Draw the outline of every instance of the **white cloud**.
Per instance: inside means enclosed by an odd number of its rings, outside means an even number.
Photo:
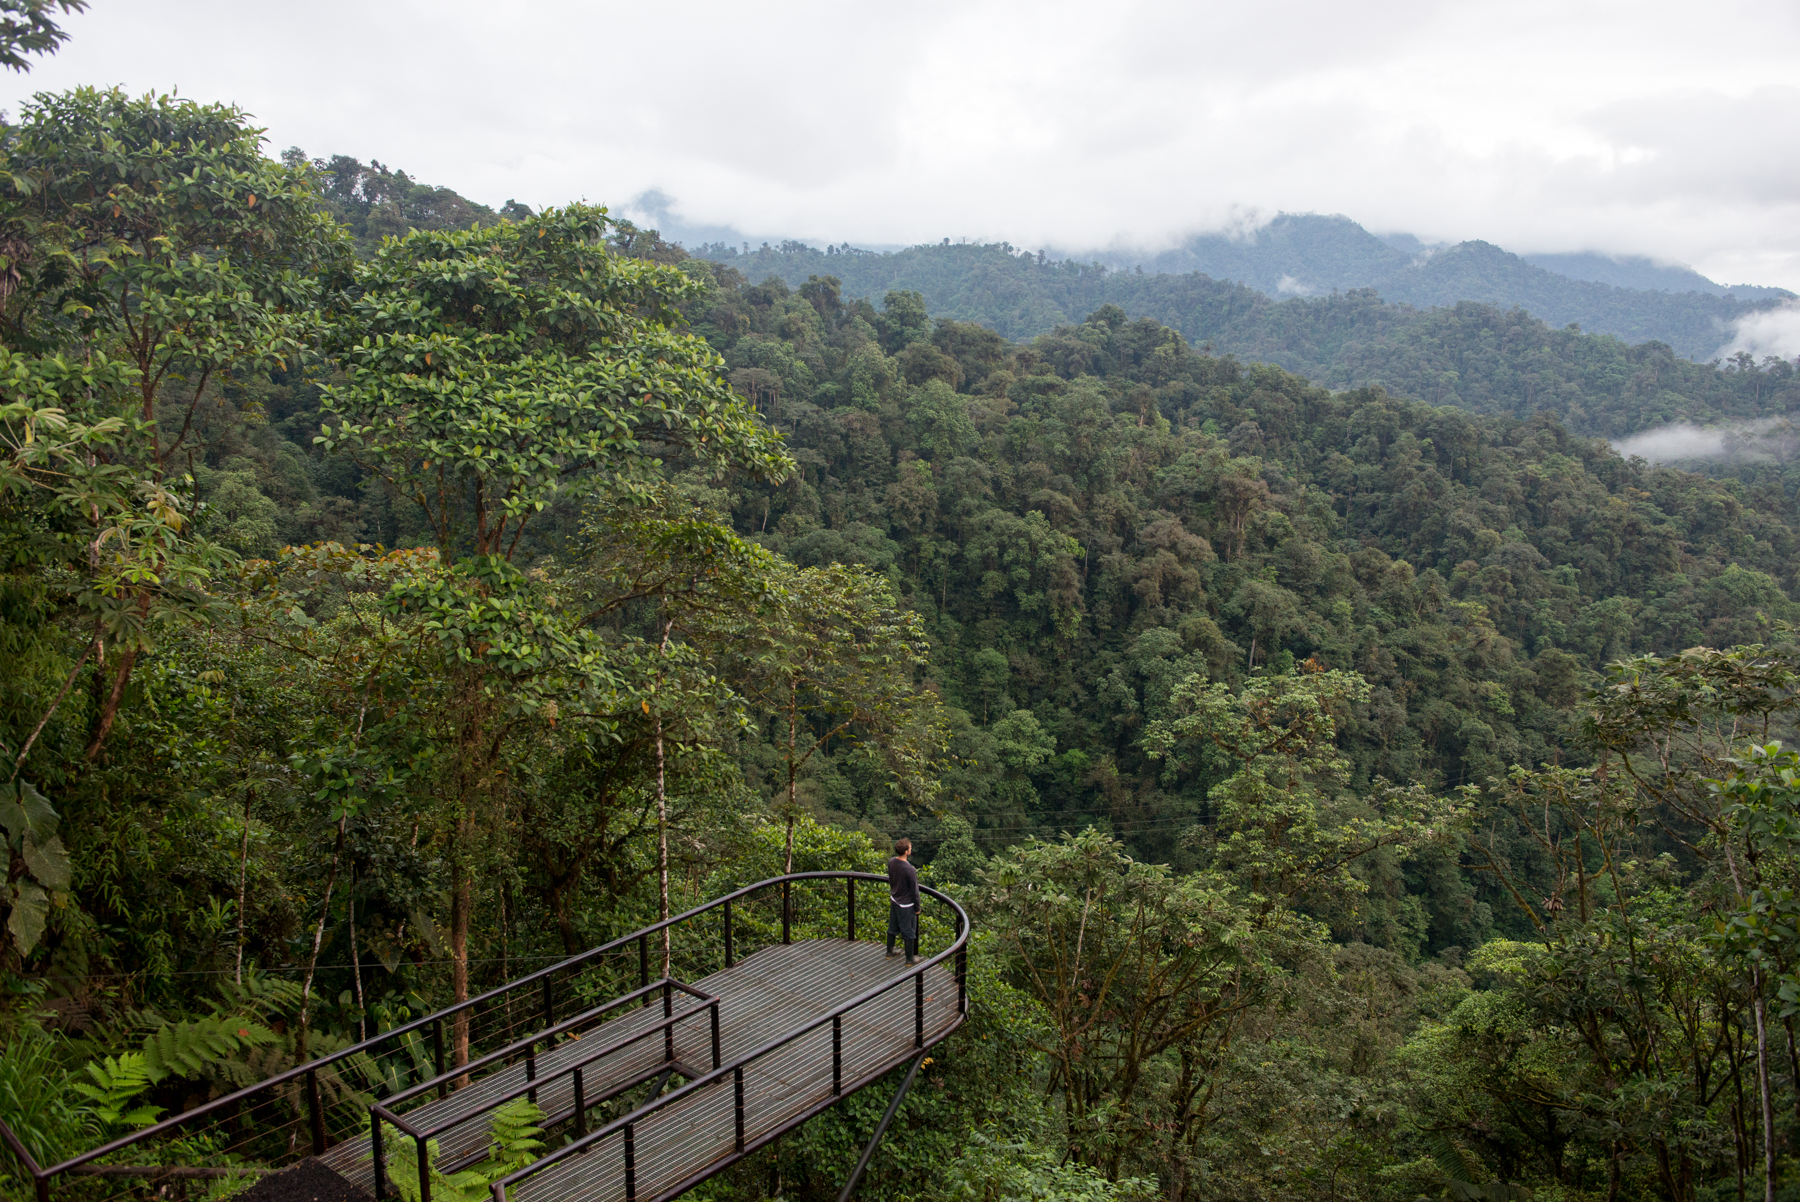
[[[1689,423],[1676,423],[1656,428],[1612,442],[1613,449],[1624,458],[1636,456],[1654,463],[1675,463],[1727,459],[1742,462],[1786,461],[1793,458],[1800,441],[1800,431],[1788,418],[1767,418],[1703,428]]]
[[[1800,355],[1800,304],[1790,303],[1784,306],[1747,315],[1736,323],[1730,341],[1719,351],[1719,358],[1729,358],[1745,352],[1758,362],[1771,355],[1790,360]]]
[[[241,103],[269,127],[273,144],[379,158],[487,201],[623,200],[660,187],[690,219],[825,241],[898,242],[981,236],[1027,245],[1147,244],[1281,210],[1347,213],[1371,228],[1411,231],[1430,241],[1481,237],[1519,251],[1591,249],[1685,261],[1720,280],[1800,286],[1800,94],[1790,81],[1800,50],[1800,8],[1777,0],[1726,0],[1709,10],[1705,30],[1754,30],[1721,54],[1697,53],[1692,5],[1665,0],[1532,0],[1505,7],[1411,0],[1353,6],[1315,1],[1126,0],[1103,10],[1068,0],[929,0],[904,6],[849,6],[818,0],[668,0],[658,5],[562,0],[400,0],[269,5],[222,0],[95,0],[90,13],[69,20],[76,40],[27,78],[0,80],[0,103],[14,110],[32,88],[113,82]]]

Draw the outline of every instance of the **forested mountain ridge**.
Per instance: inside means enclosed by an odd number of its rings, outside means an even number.
[[[716,258],[752,281],[774,276],[795,287],[817,273],[841,278],[847,296],[881,297],[890,289],[917,291],[934,314],[989,326],[1010,339],[1073,323],[1105,304],[1114,304],[1131,316],[1151,318],[1216,353],[1276,364],[1333,389],[1379,385],[1396,394],[1484,413],[1522,417],[1552,411],[1579,434],[1616,437],[1673,421],[1710,422],[1785,414],[1795,403],[1792,363],[1739,357],[1722,368],[1688,361],[1658,342],[1630,346],[1616,338],[1552,326],[1522,309],[1502,309],[1470,300],[1425,311],[1385,300],[1372,290],[1279,301],[1250,288],[1199,275],[1137,274],[1019,254],[1005,244],[929,246],[878,256],[838,247],[820,251],[789,243],[782,248]]]
[[[1122,305],[1132,316],[1154,315],[1196,342],[1212,340],[1222,349],[1241,351],[1248,331],[1221,321],[1202,298],[1202,284],[1238,284],[1275,301],[1287,296],[1299,301],[1369,288],[1394,305],[1426,309],[1471,301],[1509,310],[1522,307],[1553,326],[1576,325],[1632,343],[1663,341],[1684,358],[1707,360],[1729,341],[1734,320],[1782,302],[1789,294],[1777,289],[1744,294],[1628,288],[1560,275],[1482,241],[1406,254],[1346,218],[1285,215],[1247,236],[1202,235],[1163,252],[1102,251],[1078,257],[1041,254],[1010,263],[948,243],[876,254],[832,247],[856,260],[833,267],[852,295],[876,299],[892,286],[921,291],[935,310],[992,325],[1010,337],[1031,337],[1106,302]],[[745,252],[719,242],[693,248],[695,254],[732,262],[753,279],[776,273],[793,287],[823,268],[811,247],[792,241]],[[1174,297],[1195,311],[1169,308]]]
[[[1194,345],[1284,367],[1330,388],[1380,386],[1397,395],[1493,414],[1555,413],[1576,433],[1615,438],[1676,421],[1701,424],[1784,415],[1796,404],[1789,363],[1772,360],[1758,366],[1740,355],[1723,372],[1656,345],[1635,305],[1640,293],[1557,277],[1485,243],[1464,243],[1416,261],[1346,219],[1281,216],[1247,242],[1210,236],[1153,260],[1154,274],[1024,254],[1004,244],[923,246],[884,254],[792,243],[740,254],[718,243],[694,251],[758,281],[773,275],[795,288],[816,273],[835,275],[848,297],[877,301],[891,289],[918,291],[934,315],[990,326],[1012,340],[1033,337],[1111,303],[1175,329]],[[512,200],[497,213],[446,188],[420,185],[403,172],[339,155],[312,161],[326,205],[367,255],[381,238],[407,229],[463,229],[530,212]],[[1731,301],[1695,293],[1666,299],[1685,306],[1694,345],[1717,346]],[[1320,269],[1328,287],[1343,294],[1278,300],[1267,273]],[[1597,337],[1564,327],[1574,321],[1588,331],[1595,313],[1612,313],[1628,337]],[[1173,272],[1202,244],[1213,274]],[[686,255],[650,231],[633,231],[665,259]],[[1249,286],[1230,283],[1228,271],[1256,278]],[[286,160],[307,163],[305,153],[290,148]]]
[[[1435,252],[1421,262],[1369,284],[1386,299],[1424,309],[1472,301],[1508,309],[1523,308],[1552,326],[1575,325],[1595,333],[1611,335],[1632,344],[1654,341],[1668,343],[1680,357],[1706,361],[1731,339],[1733,323],[1741,317],[1782,303],[1782,295],[1752,298],[1731,293],[1649,291],[1567,278],[1484,241],[1467,241]]]
[[[467,199],[448,187],[421,184],[403,170],[393,169],[373,160],[367,164],[344,154],[310,161],[303,150],[295,146],[283,152],[282,159],[289,166],[308,169],[317,182],[319,198],[327,212],[347,230],[360,254],[367,256],[386,238],[402,236],[409,230],[460,230],[529,215],[529,209],[510,200],[498,210]]]
[[[919,247],[885,256],[792,246],[719,259],[750,280],[775,275],[795,287],[813,274],[831,274],[846,280],[846,294],[880,297],[893,287],[920,293],[934,313],[991,327],[1012,339],[1075,321],[1106,303],[1173,328],[1194,345],[1278,365],[1335,389],[1378,385],[1403,396],[1516,417],[1550,409],[1581,434],[1619,436],[1675,420],[1699,423],[1782,414],[1791,406],[1791,363],[1734,360],[1723,368],[1687,361],[1664,344],[1627,345],[1619,339],[1551,326],[1530,313],[1467,300],[1446,308],[1418,309],[1386,301],[1371,289],[1287,302],[1203,275],[1144,275],[1020,256],[1007,247]]]
[[[1714,295],[1734,295],[1743,300],[1791,298],[1792,294],[1786,289],[1752,285],[1721,285],[1689,267],[1661,263],[1643,256],[1611,256],[1590,252],[1525,253],[1522,257],[1526,262],[1561,276],[1624,288],[1677,293],[1698,292]]]

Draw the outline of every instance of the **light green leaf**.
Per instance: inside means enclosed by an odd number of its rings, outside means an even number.
[[[71,885],[71,865],[69,856],[59,836],[51,835],[41,841],[37,835],[27,832],[23,842],[23,855],[27,868],[38,883],[49,889],[66,891]]]
[[[29,953],[37,944],[43,933],[49,909],[48,896],[38,885],[29,881],[19,881],[12,890],[11,907],[7,925],[21,954]]]

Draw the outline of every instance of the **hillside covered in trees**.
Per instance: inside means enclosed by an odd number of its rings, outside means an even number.
[[[1014,340],[1075,323],[1106,304],[1159,321],[1198,347],[1279,366],[1333,389],[1379,385],[1398,395],[1516,417],[1551,411],[1578,433],[1612,438],[1673,421],[1707,421],[1787,412],[1791,364],[1738,358],[1721,369],[1683,356],[1711,356],[1724,341],[1725,300],[1700,294],[1640,293],[1663,302],[1698,305],[1679,330],[1626,321],[1616,337],[1583,335],[1568,307],[1526,288],[1531,304],[1494,305],[1488,298],[1511,291],[1491,281],[1520,273],[1547,283],[1550,275],[1486,244],[1468,244],[1433,255],[1404,290],[1364,287],[1324,296],[1285,299],[1202,273],[1162,274],[1032,256],[1004,244],[923,246],[885,254],[790,243],[742,254],[716,244],[696,251],[757,282],[775,274],[792,288],[814,275],[835,275],[848,296],[877,302],[890,291],[916,291],[935,315],[985,325]],[[1563,281],[1623,299],[1628,292],[1603,285]]]
[[[591,206],[489,211],[375,163],[266,154],[240,111],[191,101],[84,90],[39,98],[10,129],[0,193],[9,285],[0,298],[0,748],[5,754],[0,1119],[45,1164],[784,870],[878,869],[896,835],[974,915],[970,1024],[937,1052],[862,1188],[864,1198],[1109,1199],[1723,1198],[1800,1181],[1800,957],[1795,948],[1800,762],[1786,747],[1800,713],[1796,487],[1782,473],[1712,478],[1624,460],[1588,435],[1686,416],[1785,412],[1793,364],[1706,366],[1471,304],[1419,314],[1364,293],[1282,304],[1205,278],[1091,272],[990,247],[924,249],[879,261],[941,282],[858,291],[871,257],[787,248],[791,282],[756,256],[694,257]],[[874,1120],[865,1098],[829,1111],[693,1196],[832,1198]],[[1414,375],[1378,384],[1227,352],[1227,331]],[[368,1102],[430,1078],[425,1051],[388,1076],[347,1060],[329,1088]],[[200,1134],[129,1152],[214,1169],[221,1149]],[[233,1117],[250,1134],[299,1121],[299,1092]],[[0,1189],[23,1200],[33,1187],[7,1150]],[[228,1197],[245,1179],[195,1177],[195,1192]],[[451,1025],[443,1055],[466,1065],[469,1036]],[[479,1165],[442,1188],[488,1188]]]

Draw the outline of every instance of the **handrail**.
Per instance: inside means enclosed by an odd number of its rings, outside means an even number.
[[[581,1058],[558,1067],[548,1075],[531,1077],[527,1084],[497,1098],[490,1098],[484,1107],[456,1114],[420,1129],[393,1112],[390,1108],[395,1098],[370,1103],[369,1109],[372,1114],[377,1113],[412,1138],[429,1138],[487,1113],[508,1101],[541,1088],[546,1083],[573,1072],[698,1015],[707,1013],[719,1004],[719,998],[689,990],[703,1002],[690,1009],[669,1015],[640,1030],[626,1034],[596,1049],[585,1050]]]
[[[699,1090],[735,1074],[755,1060],[843,1016],[864,1003],[882,995],[903,982],[922,979],[926,971],[963,951],[972,932],[967,912],[954,899],[929,886],[920,885],[921,891],[950,906],[955,911],[957,932],[950,946],[931,958],[922,960],[880,985],[869,990],[799,1028],[793,1029],[732,1062],[701,1076],[590,1133],[491,1183],[493,1202],[506,1202],[506,1187],[534,1175],[571,1156],[581,1154],[607,1136],[622,1131],[630,1137],[630,1129],[647,1116]],[[885,882],[888,878],[878,874],[842,871],[795,874],[761,883],[765,885],[797,879],[865,879]]]
[[[391,1106],[436,1088],[441,1084],[462,1077],[537,1044],[545,1042],[567,1032],[599,1015],[662,989],[667,984],[707,1003],[712,997],[674,978],[662,978],[532,1035],[392,1095],[383,1100],[385,1105]],[[683,1013],[682,1018],[705,1010],[704,1006]],[[661,1028],[659,1024],[646,1030],[653,1033]]]
[[[468,999],[423,1016],[338,1051],[295,1066],[279,1074],[117,1138],[100,1147],[37,1170],[37,1175],[46,1178],[60,1175],[76,1167],[169,1132],[210,1113],[235,1106],[244,1099],[371,1050],[404,1035],[420,1031],[453,1015],[568,969],[587,966],[592,960],[726,903],[782,881],[784,877],[773,877],[749,886],[536,971]],[[834,875],[829,873],[792,874],[793,879]],[[870,874],[858,874],[873,879],[887,879]]]
[[[421,1032],[458,1014],[566,972],[587,967],[592,962],[650,936],[725,906],[773,886],[788,888],[796,881],[834,879],[887,882],[886,875],[846,870],[827,870],[784,874],[758,881],[474,996],[422,1016],[337,1051],[303,1062],[282,1072],[48,1166],[40,1167],[6,1124],[0,1122],[7,1146],[38,1185],[39,1196],[45,1196],[50,1180],[125,1149],[154,1139],[217,1112],[231,1109],[247,1099],[302,1078],[314,1078],[318,1071],[393,1044],[406,1036]],[[969,933],[968,915],[956,901],[932,887],[921,885],[921,892],[953,908],[960,932],[952,947],[842,1008],[839,1013],[938,963],[965,946]],[[718,1078],[716,1071],[659,1099],[653,1108],[688,1092],[694,1085]],[[432,1078],[434,1086],[469,1071],[466,1064]],[[322,1136],[320,1114],[313,1114],[315,1142]],[[745,1059],[741,1064],[786,1041],[781,1039]],[[784,928],[791,916],[783,905]],[[309,1081],[310,1092],[316,1093],[316,1079]],[[725,936],[728,949],[731,937],[728,930]]]

